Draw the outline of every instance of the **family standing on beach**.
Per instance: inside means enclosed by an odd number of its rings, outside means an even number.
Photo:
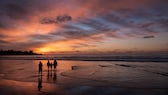
[[[52,67],[54,66],[54,71],[56,69],[57,65],[57,61],[55,59],[53,65],[51,61],[50,63],[48,59],[47,65],[48,67],[48,71],[50,67],[52,71]]]
[[[57,61],[55,59],[52,65],[52,62],[49,61],[49,59],[47,63],[48,71],[51,67],[51,71],[53,66],[55,71],[57,66]],[[39,74],[42,74],[42,67],[43,65],[41,61],[39,63]]]
[[[57,67],[57,61],[55,59],[52,65],[52,62],[51,62],[48,60],[48,62],[47,62],[47,67],[48,67],[48,75],[49,75],[49,68],[51,70],[51,75],[52,75],[52,67],[54,67],[54,76],[53,79],[55,82],[57,78],[57,76],[56,76],[56,67]],[[41,91],[42,88],[42,71],[43,71],[43,65],[41,61],[39,62],[39,75],[40,75],[38,79],[38,90]],[[50,68],[51,68],[51,69]]]

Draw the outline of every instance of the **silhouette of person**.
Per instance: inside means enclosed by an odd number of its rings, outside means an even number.
[[[42,77],[41,75],[38,79],[38,91],[41,91],[42,87]]]
[[[57,65],[57,61],[55,59],[53,64],[54,66],[54,71],[56,69]]]
[[[57,79],[56,71],[54,71],[54,75],[53,80],[55,83]]]
[[[41,73],[42,75],[42,65],[43,67],[41,60],[39,63],[39,75]]]
[[[48,59],[47,65],[48,67],[48,71],[49,69],[50,63]]]

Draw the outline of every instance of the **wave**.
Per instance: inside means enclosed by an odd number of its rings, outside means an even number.
[[[18,55],[20,56],[16,55],[18,56],[0,56],[0,60],[7,60],[5,59],[12,60],[72,60],[76,61],[74,60],[79,61],[121,61],[136,62],[168,62],[168,57],[166,56],[158,56],[160,57],[156,56],[103,56],[99,55],[93,56],[94,55],[90,56],[89,55],[85,56],[79,56],[69,55],[65,56],[51,55]]]

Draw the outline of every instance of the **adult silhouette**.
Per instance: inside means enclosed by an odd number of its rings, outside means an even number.
[[[54,66],[54,70],[56,70],[57,65],[57,61],[55,59],[53,64]]]
[[[42,74],[42,65],[43,67],[41,60],[39,63],[39,74]]]
[[[49,70],[50,64],[49,59],[47,63],[48,70]]]

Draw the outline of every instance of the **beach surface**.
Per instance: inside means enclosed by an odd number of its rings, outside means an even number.
[[[62,60],[58,60],[58,65],[56,70],[49,68],[49,71],[46,64],[48,60],[0,60],[0,94],[5,95],[21,94],[30,95],[69,95],[113,95],[111,94],[120,95],[168,95],[168,63],[164,62],[137,62],[103,61],[76,61]],[[43,70],[42,75],[39,75],[38,70],[38,65],[40,61],[43,63]],[[53,63],[53,60],[49,61]]]

